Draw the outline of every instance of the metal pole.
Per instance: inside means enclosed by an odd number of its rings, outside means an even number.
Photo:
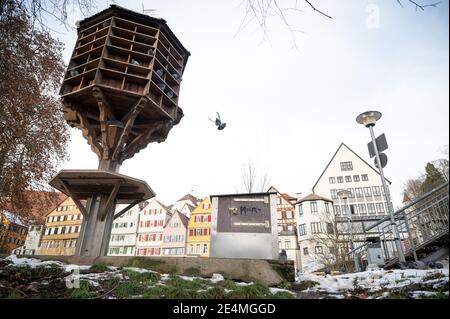
[[[401,245],[399,233],[397,225],[394,218],[393,209],[391,206],[391,201],[389,191],[385,179],[383,169],[381,163],[379,154],[372,125],[368,125],[371,134],[372,142],[374,149],[378,166],[378,169],[380,174],[383,187],[391,221],[391,227],[393,228],[394,238],[400,262],[405,262],[405,257]]]

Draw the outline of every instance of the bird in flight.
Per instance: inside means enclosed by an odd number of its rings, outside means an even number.
[[[217,116],[215,120],[215,121],[211,119],[208,120],[212,121],[216,125],[218,130],[222,130],[226,127],[226,123],[222,123],[220,116],[220,115],[217,111]]]

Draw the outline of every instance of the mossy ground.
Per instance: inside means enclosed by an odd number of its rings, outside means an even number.
[[[419,291],[424,292],[422,298],[433,299],[448,299],[449,281],[436,285],[436,281],[444,276],[439,273],[432,273],[423,278],[422,282],[390,289],[384,288],[372,293],[360,286],[358,280],[354,281],[353,289],[339,294],[334,294],[310,290],[319,284],[314,281],[305,281],[294,283],[285,282],[276,287],[286,290],[276,290],[273,294],[270,288],[265,285],[257,283],[246,284],[227,279],[215,282],[208,279],[196,277],[185,277],[173,274],[163,275],[157,272],[142,269],[138,271],[130,268],[111,268],[104,264],[96,264],[80,275],[79,287],[68,288],[65,278],[71,274],[58,264],[46,264],[38,267],[22,266],[15,266],[8,260],[0,259],[0,298],[26,299],[41,298],[86,299],[100,299],[104,298],[129,299],[133,298],[148,299],[274,299],[309,298],[313,299],[322,298],[348,298],[355,299],[378,298],[401,299],[416,298]],[[402,282],[411,279],[407,277],[397,279]],[[132,266],[138,266],[140,260]]]

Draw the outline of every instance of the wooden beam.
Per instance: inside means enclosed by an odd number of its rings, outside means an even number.
[[[119,191],[121,183],[120,181],[117,181],[107,200],[107,201],[100,214],[100,219],[101,221],[105,220],[107,214],[115,200],[118,191]]]
[[[108,138],[109,140],[108,132],[106,124],[107,116],[105,108],[104,99],[103,101],[104,96],[100,88],[94,86],[93,90],[93,94],[97,101],[97,102],[99,109],[99,120],[101,133],[101,137],[103,149],[102,159],[107,160],[109,159],[110,155],[109,156],[110,151],[108,145]]]
[[[148,141],[153,133],[158,130],[162,128],[167,124],[163,122],[156,122],[133,140],[133,141],[126,146],[122,153],[123,153],[120,159],[119,158],[119,162],[123,162],[124,160],[132,157],[136,153],[146,146],[148,143]]]
[[[87,218],[88,216],[86,209],[75,195],[69,188],[67,184],[67,183],[62,180],[60,180],[61,183],[64,188],[69,196],[70,196],[82,214],[84,218]]]
[[[142,201],[139,199],[134,201],[126,207],[120,211],[116,214],[114,215],[113,220],[114,220],[120,217],[121,216],[127,211],[132,208],[136,205],[140,203]]]
[[[102,146],[98,143],[98,139],[96,134],[91,125],[87,117],[84,113],[78,112],[77,111],[77,115],[80,121],[82,134],[85,139],[86,139],[92,150],[96,153],[99,158],[100,159],[101,159],[103,150]]]
[[[130,112],[131,112],[129,116],[127,116],[127,120],[117,145],[116,148],[111,156],[112,160],[118,160],[119,155],[122,151],[124,147],[127,138],[133,126],[135,120],[137,116],[141,111],[144,107],[144,102],[145,102],[143,98],[142,98],[131,108]]]
[[[98,101],[98,99],[102,100],[105,110],[107,117],[111,120],[116,120],[116,117],[110,104],[108,100],[108,99],[100,88],[97,87],[93,89],[93,94]]]

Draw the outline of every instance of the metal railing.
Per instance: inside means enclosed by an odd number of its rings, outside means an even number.
[[[426,254],[425,249],[434,243],[438,243],[440,239],[448,237],[449,231],[449,183],[447,182],[414,200],[409,204],[398,210],[394,213],[402,245],[402,249],[406,258],[413,258],[417,261],[420,254]],[[397,250],[395,246],[394,236],[389,218],[385,218],[370,226],[367,231],[376,227],[379,229],[379,236],[386,268],[398,262],[399,258]],[[365,243],[352,250],[347,254],[357,254],[360,258],[364,259],[367,254],[368,243]]]

